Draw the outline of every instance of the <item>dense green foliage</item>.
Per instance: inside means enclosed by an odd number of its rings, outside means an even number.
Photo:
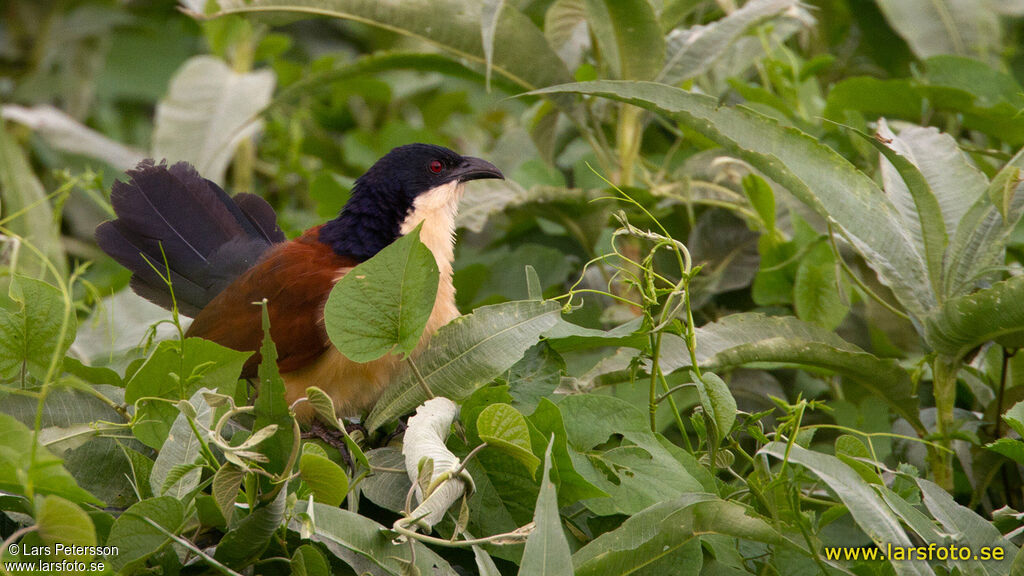
[[[38,559],[104,562],[107,572],[266,574],[792,574],[1024,574],[1024,354],[1024,178],[1024,1],[1000,0],[384,0],[11,1],[0,5],[0,512],[4,559]],[[127,290],[128,273],[96,249],[91,230],[110,215],[109,185],[144,156],[187,161],[231,191],[253,191],[272,202],[289,237],[338,214],[354,179],[393,146],[415,141],[439,143],[494,162],[509,179],[474,182],[461,207],[454,277],[462,316],[438,331],[425,351],[412,355],[431,309],[438,270],[416,234],[400,240],[338,283],[326,308],[326,329],[340,351],[358,362],[398,354],[403,368],[359,429],[343,425],[324,391],[308,391],[319,424],[312,432],[292,418],[270,337],[264,339],[258,383],[237,379],[248,355],[184,335],[184,319],[144,302]],[[836,546],[886,550],[886,545],[1000,547],[1003,559],[860,560],[830,555]],[[117,546],[108,556],[30,555],[27,547],[60,544]]]

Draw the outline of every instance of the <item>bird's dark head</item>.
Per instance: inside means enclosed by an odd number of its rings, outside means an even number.
[[[369,258],[420,222],[428,224],[433,220],[446,220],[436,224],[450,227],[454,225],[454,218],[465,182],[478,179],[505,178],[492,163],[478,158],[462,156],[447,148],[435,145],[417,143],[397,147],[380,159],[362,176],[356,181],[350,198],[338,218],[324,225],[320,233],[320,240],[330,245],[337,253],[352,256],[361,261]]]

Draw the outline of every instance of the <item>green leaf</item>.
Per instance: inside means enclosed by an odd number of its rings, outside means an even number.
[[[107,557],[108,561],[116,571],[120,571],[158,552],[171,539],[146,521],[151,520],[175,535],[185,520],[185,504],[177,499],[169,496],[165,496],[141,501],[128,508],[113,524],[105,545],[117,547],[117,554]]]
[[[60,460],[44,447],[36,446],[33,454],[33,432],[11,416],[0,414],[0,491],[32,497],[33,493],[56,495],[77,503],[103,504],[100,500],[78,486],[73,478],[62,465]],[[30,483],[32,492],[27,491]]]
[[[946,534],[952,535],[952,539],[957,545],[977,550],[985,546],[1003,548],[1005,558],[1001,561],[991,560],[982,563],[983,574],[994,576],[998,574],[1012,574],[1010,567],[1019,548],[1006,539],[995,525],[970,509],[960,505],[944,490],[934,483],[924,479],[916,479],[918,486],[921,490],[923,504],[937,521]]]
[[[821,479],[839,498],[845,505],[856,523],[876,544],[884,549],[886,545],[909,547],[913,546],[899,520],[882,498],[852,469],[836,457],[811,451],[796,445],[789,446],[780,442],[772,442],[761,449],[758,454],[768,454],[791,463],[802,465]],[[893,562],[892,566],[897,575],[932,575],[932,571],[926,563],[916,562]]]
[[[525,550],[518,574],[529,576],[573,576],[573,564],[568,543],[563,530],[555,487],[550,478],[550,473],[552,466],[552,447],[555,439],[552,435],[546,450],[540,491],[537,499],[533,521],[535,526],[534,530],[527,539]]]
[[[743,177],[742,182],[743,190],[751,204],[759,215],[764,226],[767,232],[775,231],[776,211],[774,194],[770,185],[761,177],[753,172]]]
[[[0,306],[0,380],[19,380],[22,369],[42,382],[47,376],[52,362],[56,359],[56,367],[51,377],[59,376],[64,354],[74,340],[77,322],[73,312],[65,310],[64,297],[58,289],[42,281],[16,274],[12,287],[13,296],[19,308],[16,312]]]
[[[347,476],[342,468],[326,457],[315,454],[307,453],[300,456],[299,469],[299,476],[311,490],[316,501],[335,507],[339,506],[348,493],[349,481]]]
[[[161,448],[154,463],[149,479],[151,487],[160,495],[169,495],[179,499],[184,499],[186,495],[196,488],[200,482],[201,470],[193,467],[185,469],[179,467],[194,465],[200,456],[200,439],[196,437],[187,415],[182,411],[175,419],[168,434],[167,439]],[[213,411],[202,396],[206,389],[199,389],[188,402],[194,412],[192,418],[201,434],[212,427]],[[177,469],[177,479],[172,478],[172,472]]]
[[[626,400],[602,395],[581,394],[564,397],[557,406],[564,420],[569,457],[575,470],[591,484],[607,494],[609,498],[593,498],[583,503],[598,515],[633,514],[657,502],[689,492],[704,491],[703,486],[674,453],[667,448],[660,437],[651,432],[647,416]],[[534,420],[543,435],[555,432],[538,420]],[[559,478],[563,469],[558,467]]]
[[[503,403],[491,404],[478,415],[476,422],[477,432],[482,440],[497,449],[505,452],[521,462],[534,474],[541,461],[534,454],[531,447],[529,431],[525,417],[511,406]]]
[[[342,433],[344,443],[352,458],[367,469],[372,470],[365,453],[340,422],[336,415],[333,400],[321,389],[315,386],[311,386],[306,389],[307,399],[313,407],[318,417],[327,424]]]
[[[728,316],[717,322],[711,323],[696,329],[697,363],[704,369],[720,371],[728,367],[761,362],[777,362],[807,365],[834,371],[852,378],[888,402],[894,410],[920,430],[924,429],[917,410],[918,401],[913,392],[909,374],[893,359],[881,359],[844,340],[833,332],[791,317],[769,317],[754,313],[742,313]],[[664,335],[660,368],[667,373],[691,365],[688,351],[682,339],[672,335]]]
[[[274,500],[257,508],[238,523],[236,527],[227,532],[218,544],[214,556],[216,560],[235,569],[244,568],[261,555],[268,545],[272,536],[282,524],[285,516],[287,490],[280,490]]]
[[[413,540],[411,545],[395,546],[387,529],[373,520],[346,510],[315,502],[312,506],[300,501],[295,506],[296,516],[307,514],[316,518],[311,539],[324,545],[328,551],[360,573],[384,574],[390,576],[405,576],[411,561],[419,573],[441,576],[453,576],[457,574],[447,562],[422,543]],[[300,518],[293,517],[288,528],[296,532],[301,531],[302,525]],[[409,548],[415,548],[414,557]]]
[[[78,505],[58,496],[46,496],[37,503],[37,509],[35,517],[38,533],[43,542],[50,546],[60,543],[66,546],[95,546],[97,542],[96,533],[93,523],[88,514]],[[80,561],[86,561],[90,559],[92,554],[71,556]]]
[[[1024,400],[1015,404],[1002,415],[1004,421],[1009,425],[1020,435],[1024,438]]]
[[[798,5],[798,0],[752,0],[723,18],[702,26],[698,25],[691,28],[672,30],[667,39],[667,55],[666,60],[656,80],[664,84],[675,85],[706,72],[719,58],[727,53],[727,49],[752,28],[780,15],[790,9]]]
[[[997,59],[1001,44],[1001,28],[996,14],[986,6],[984,0],[878,0],[878,5],[888,22],[906,41],[915,54],[922,59],[937,55],[954,54],[992,60]]]
[[[510,403],[522,413],[530,413],[535,409],[541,398],[550,396],[560,384],[562,376],[566,369],[566,362],[545,340],[530,348],[520,360],[509,369],[508,373],[499,379],[508,385],[510,394],[514,401]]]
[[[440,329],[431,339],[430,347],[415,360],[420,375],[434,395],[460,400],[472,393],[476,388],[491,381],[518,361],[529,348],[535,344],[542,333],[553,326],[559,317],[559,306],[553,302],[518,301],[478,308],[471,314],[459,317]],[[406,367],[393,384],[386,389],[367,419],[366,427],[372,431],[387,421],[409,412],[429,398],[415,373]]]
[[[720,442],[728,436],[736,419],[737,405],[727,385],[716,373],[704,371],[698,378],[695,373],[691,372],[693,380],[697,387],[703,409],[710,415],[716,426],[718,442]]]
[[[296,576],[330,576],[331,572],[328,564],[322,553],[314,546],[306,544],[297,548],[291,559],[291,573]]]
[[[793,128],[782,128],[777,122],[744,108],[721,106],[717,99],[654,83],[602,81],[557,86],[532,92],[536,94],[574,93],[595,95],[630,103],[667,114],[685,126],[723,146],[727,152],[747,161],[768,177],[789,189],[796,197],[820,214],[832,220],[837,228],[863,256],[910,314],[921,319],[935,304],[935,295],[928,289],[927,274],[924,262],[907,240],[906,233],[895,207],[869,178],[834,151],[814,138]]]
[[[499,19],[505,6],[505,0],[484,0],[481,7],[481,32],[486,69],[486,83],[489,90],[494,47],[494,38]]]
[[[295,421],[286,398],[285,384],[279,373],[277,365],[277,350],[270,336],[270,319],[265,301],[262,306],[262,324],[264,334],[260,348],[261,360],[258,368],[259,384],[259,393],[254,403],[255,420],[253,427],[254,434],[271,426],[277,426],[277,430],[270,437],[259,444],[255,449],[269,459],[262,468],[271,474],[286,475],[291,473],[287,466],[294,463],[292,453],[298,450],[299,437],[297,438]]]
[[[225,463],[215,472],[212,484],[212,494],[226,522],[230,524],[235,508],[235,504],[245,473],[240,467],[230,463]]]
[[[22,212],[22,215],[6,224],[11,231],[26,239],[43,254],[62,276],[67,272],[59,228],[54,217],[53,210],[42,185],[33,172],[28,160],[15,139],[6,129],[4,121],[0,120],[0,196],[6,217]],[[36,277],[44,268],[43,263],[28,250],[22,250],[16,271]]]
[[[480,3],[466,3],[455,0],[415,0],[392,4],[368,3],[358,0],[220,0],[222,13],[271,12],[292,12],[313,15],[321,15],[366,23],[434,44],[457,57],[482,64],[486,63],[480,25],[482,20]],[[492,70],[527,89],[551,85],[572,78],[565,66],[547,43],[542,33],[526,15],[508,6],[501,13],[494,35]]]
[[[1024,444],[1021,440],[1008,438],[1000,438],[993,442],[985,445],[985,448],[1002,455],[1020,464],[1024,465]]]
[[[1004,264],[1004,251],[1008,238],[1024,213],[1024,185],[1020,178],[1020,172],[1024,165],[1024,150],[1020,150],[994,178],[986,192],[978,195],[964,216],[951,240],[946,261],[944,289],[947,297],[958,296],[972,291],[976,284],[993,277],[995,271]]]
[[[629,517],[617,529],[604,533],[578,550],[573,556],[573,562],[578,576],[678,573],[681,567],[694,566],[693,574],[698,574],[702,558],[701,539],[713,534],[721,534],[736,538],[773,545],[792,545],[765,520],[752,511],[739,504],[718,499],[715,495],[697,492],[657,503]]]
[[[1024,277],[1016,276],[974,293],[949,299],[925,321],[925,340],[934,351],[955,360],[959,360],[976,347],[988,341],[1018,339],[1024,331]]]
[[[325,325],[329,337],[341,353],[355,362],[369,362],[392,352],[408,355],[416,348],[433,308],[438,284],[438,267],[432,253],[419,239],[421,224],[414,231],[401,237],[368,260],[354,267],[334,285],[325,307]]]
[[[155,158],[166,158],[169,162],[186,161],[192,164],[201,175],[218,183],[223,183],[226,170],[234,155],[235,148],[244,137],[253,135],[261,125],[257,121],[258,114],[269,104],[275,85],[275,74],[268,68],[246,73],[235,72],[225,61],[212,56],[200,55],[192,58],[183,64],[172,79],[167,96],[158,104],[154,128],[152,153]]]
[[[837,328],[849,311],[849,307],[843,300],[839,280],[840,271],[833,252],[828,243],[823,241],[818,243],[799,260],[794,286],[794,308],[799,318],[831,330]]]
[[[664,38],[651,5],[647,0],[585,0],[588,22],[597,40],[604,61],[610,68],[613,77],[625,80],[652,80],[658,72],[665,54]]]
[[[234,386],[251,352],[238,352],[201,338],[188,338],[183,341],[166,340],[160,343],[150,356],[125,384],[125,402],[136,405],[137,409],[133,423],[133,432],[138,439],[149,447],[158,450],[163,444],[171,427],[179,412],[172,403],[142,399],[149,397],[163,398],[176,401],[189,399],[200,388],[219,390]]]

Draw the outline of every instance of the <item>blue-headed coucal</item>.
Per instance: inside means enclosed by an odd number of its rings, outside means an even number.
[[[355,182],[350,198],[337,218],[310,229],[294,240],[286,241],[270,205],[256,195],[241,193],[231,197],[184,162],[169,167],[146,160],[129,173],[130,182],[114,184],[111,199],[117,219],[102,223],[95,232],[99,247],[132,272],[131,287],[141,296],[170,310],[173,296],[157,270],[169,274],[179,311],[195,318],[186,335],[208,339],[235,350],[257,352],[262,340],[261,309],[253,304],[267,298],[272,338],[278,348],[278,363],[291,403],[304,396],[307,386],[316,385],[331,395],[340,416],[356,415],[372,406],[398,366],[393,354],[364,364],[349,361],[331,345],[324,328],[323,306],[333,286],[344,274],[423,222],[420,239],[432,251],[440,271],[437,295],[420,346],[441,326],[457,316],[452,279],[455,218],[465,182],[476,179],[504,177],[490,162],[460,155],[442,146],[412,144],[392,149]],[[257,353],[246,362],[242,377],[254,377],[258,364]],[[300,416],[312,416],[307,404],[296,407]]]

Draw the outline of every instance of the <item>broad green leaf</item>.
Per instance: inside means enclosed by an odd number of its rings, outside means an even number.
[[[118,572],[158,552],[170,539],[161,531],[150,524],[147,520],[153,521],[172,533],[177,533],[185,519],[185,504],[177,499],[169,496],[165,496],[141,501],[128,508],[113,524],[105,545],[117,547],[117,553],[107,557],[108,563]]]
[[[915,54],[921,59],[944,54],[955,54],[993,61],[997,59],[1001,40],[1001,28],[996,14],[987,8],[984,0],[877,0],[878,5],[888,22],[906,41]]]
[[[162,401],[144,400],[149,397],[162,398],[176,401],[189,399],[200,387],[215,390],[224,389],[236,383],[245,361],[252,353],[230,350],[211,341],[198,338],[188,338],[183,341],[168,340],[161,342],[141,367],[132,376],[125,387],[125,402],[138,405],[133,424],[133,432],[140,441],[154,449],[160,449],[166,439],[172,425],[179,413],[174,404]]]
[[[986,192],[977,196],[959,224],[956,234],[951,239],[946,262],[944,289],[947,298],[968,293],[982,280],[992,278],[994,271],[1004,263],[1004,252],[1007,239],[1024,213],[1024,184],[1020,180],[1020,172],[1024,167],[1024,150],[1020,150],[995,177]]]
[[[267,547],[273,534],[280,528],[285,517],[286,490],[280,490],[274,500],[257,508],[238,523],[236,527],[227,532],[218,544],[214,556],[216,560],[235,569],[243,568],[259,557]]]
[[[852,378],[888,402],[894,410],[920,430],[924,429],[918,414],[918,401],[913,392],[909,375],[895,360],[879,358],[842,339],[833,332],[791,317],[768,317],[754,313],[742,313],[728,316],[717,322],[711,323],[696,329],[697,360],[701,368],[720,371],[727,367],[763,362],[803,364],[833,371]],[[672,335],[666,335],[663,340],[661,367],[666,373],[690,366],[689,354],[682,339]]]
[[[200,439],[196,437],[185,413],[181,412],[175,419],[154,463],[149,480],[152,488],[159,496],[168,495],[182,500],[200,483],[201,469],[191,469],[175,480],[169,478],[173,470],[180,466],[194,465],[200,456]],[[194,414],[192,418],[201,434],[213,426],[213,411],[202,396],[206,389],[201,389],[194,394],[188,402]]]
[[[1024,438],[1024,400],[1015,404],[1002,415],[1004,421],[1020,435]]]
[[[270,320],[265,302],[262,308],[263,337],[260,350],[261,360],[258,370],[259,382],[259,393],[254,403],[255,420],[253,426],[254,435],[272,426],[277,426],[276,431],[256,447],[257,451],[267,457],[269,461],[263,465],[264,470],[272,474],[285,475],[292,473],[288,466],[295,464],[292,459],[293,453],[298,450],[299,441],[295,421],[286,398],[285,384],[279,373],[277,363],[277,349],[270,336]],[[269,487],[269,482],[264,482],[264,487]]]
[[[509,393],[514,400],[510,403],[523,413],[530,413],[535,409],[541,398],[550,396],[558,386],[566,369],[566,362],[545,340],[528,349],[523,358],[511,367],[508,372],[499,379],[509,385]]]
[[[585,52],[590,46],[591,39],[587,22],[587,16],[585,0],[555,0],[548,8],[545,13],[543,31],[548,42],[556,51],[570,69],[575,69],[581,62]]]
[[[651,5],[647,0],[585,0],[588,22],[599,45],[604,62],[609,66],[613,77],[625,80],[650,80],[654,78],[661,66],[665,52],[664,38]]]
[[[794,464],[804,466],[824,482],[846,506],[857,525],[879,546],[884,549],[886,545],[908,547],[913,546],[897,517],[881,497],[852,469],[836,457],[808,450],[796,445],[789,446],[780,442],[773,442],[760,449],[759,454],[767,454]],[[907,575],[933,576],[934,572],[925,562],[893,562],[892,567],[899,576]]]
[[[552,436],[546,449],[540,489],[536,504],[534,518],[534,530],[527,539],[525,550],[518,574],[526,576],[571,576],[573,572],[573,564],[568,542],[563,531],[555,486],[549,477],[552,466],[552,447],[555,441]]]
[[[1004,552],[1004,559],[1000,561],[992,560],[980,563],[981,573],[994,576],[1000,574],[1012,574],[1010,568],[1019,548],[1006,539],[993,524],[970,509],[960,505],[944,490],[934,483],[923,479],[916,479],[921,492],[924,506],[939,523],[945,533],[949,534],[957,545],[968,547],[976,551],[985,546],[1002,548]]]
[[[11,289],[19,310],[14,311],[0,306],[0,379],[12,381],[21,379],[22,370],[41,381],[47,377],[52,363],[56,362],[51,378],[60,374],[63,356],[74,339],[77,322],[73,312],[65,310],[64,298],[58,289],[42,281],[24,276],[16,275]]]
[[[235,504],[245,473],[240,467],[230,463],[225,463],[215,472],[212,484],[212,494],[226,522],[230,524],[235,508]]]
[[[834,151],[812,137],[793,128],[783,128],[775,121],[744,108],[721,106],[717,99],[654,83],[600,81],[557,86],[532,92],[536,94],[574,93],[594,95],[618,100],[667,114],[688,128],[718,143],[728,152],[745,160],[776,182],[786,187],[799,199],[823,216],[832,220],[837,228],[864,257],[911,315],[921,319],[935,304],[935,297],[928,288],[926,267],[923,260],[912,247],[895,207],[873,181]]]
[[[333,286],[325,308],[325,326],[329,337],[342,354],[356,362],[369,362],[392,352],[407,355],[415,349],[433,308],[438,284],[438,267],[432,253],[419,239],[420,225],[414,231],[401,237],[368,260],[353,268]]]
[[[843,300],[839,281],[841,273],[832,250],[826,240],[818,243],[799,259],[793,293],[794,306],[797,316],[804,320],[833,331],[844,320],[850,308]]]
[[[405,470],[404,456],[398,448],[390,446],[369,450],[366,455],[371,466],[374,471],[355,487],[361,492],[361,494],[380,507],[399,513],[403,510],[406,496],[411,486],[411,482]],[[474,478],[479,488],[479,481],[474,474]]]
[[[924,329],[926,341],[933,350],[954,360],[959,360],[976,347],[986,342],[1019,339],[1024,329],[1024,277],[1015,276],[974,293],[949,299],[938,309],[926,318]]]
[[[985,448],[1002,455],[1024,466],[1024,444],[1021,440],[1009,438],[1000,438],[995,441],[985,445]]]
[[[59,273],[66,274],[66,267],[59,229],[54,218],[53,210],[44,188],[33,172],[28,160],[15,139],[6,129],[4,122],[0,119],[0,196],[5,218],[18,213],[23,215],[5,224],[7,228],[24,238],[42,252]],[[15,271],[36,276],[44,269],[43,263],[29,250],[22,249],[19,256],[20,260]]]
[[[359,21],[431,43],[460,58],[483,64],[486,60],[481,33],[481,4],[460,2],[455,0],[389,0],[374,2],[355,0],[220,0],[221,13],[239,13],[290,12]],[[494,34],[492,70],[508,78],[524,88],[531,89],[566,81],[570,78],[569,72],[547,43],[542,33],[527,16],[509,7],[503,10]]]
[[[647,416],[627,401],[609,396],[582,394],[564,397],[557,406],[563,416],[569,455],[575,470],[590,483],[608,494],[610,498],[596,498],[585,501],[586,506],[599,515],[633,514],[657,502],[676,497],[685,493],[705,490],[700,482],[662,443],[659,437],[651,432]],[[538,425],[544,435],[552,433]],[[609,442],[613,443],[612,447],[604,448]]]
[[[491,381],[518,361],[529,348],[535,344],[542,333],[553,326],[559,317],[559,306],[553,302],[519,301],[478,308],[471,314],[457,318],[439,330],[431,339],[430,347],[415,360],[420,375],[434,395],[460,400],[472,393],[476,388]],[[393,384],[387,388],[369,416],[366,425],[371,431],[388,421],[412,410],[429,398],[415,372],[406,367]]]
[[[58,496],[46,496],[37,503],[37,509],[35,517],[38,533],[45,544],[52,546],[58,543],[68,546],[95,546],[97,542],[95,527],[89,516],[80,506]],[[92,558],[92,554],[71,556],[76,560],[86,561]]]
[[[766,544],[785,545],[789,543],[769,523],[742,505],[718,499],[715,495],[697,492],[655,504],[631,516],[617,529],[604,533],[574,553],[573,560],[577,576],[645,574],[699,574],[702,557],[700,542],[702,538],[712,534],[720,534]],[[691,566],[693,571],[679,572],[681,568]]]
[[[588,498],[606,498],[610,495],[600,488],[575,467],[574,453],[577,447],[570,444],[563,415],[558,406],[548,399],[541,399],[536,410],[528,419],[531,424],[532,442],[541,443],[553,436],[555,440],[553,448],[553,465],[556,470],[558,494],[561,499],[560,503],[563,507]]]
[[[44,447],[36,446],[34,460],[32,457],[34,440],[32,431],[12,417],[5,414],[0,414],[0,491],[27,496],[33,496],[27,491],[29,482],[33,493],[61,496],[73,502],[102,505],[101,501],[77,485],[75,480],[63,467],[60,459],[56,457]]]
[[[691,372],[693,380],[697,387],[703,408],[711,417],[717,427],[717,438],[719,443],[728,436],[736,419],[737,405],[727,385],[716,373],[704,371],[698,379],[695,373]]]
[[[531,447],[529,431],[525,418],[514,408],[507,404],[499,403],[490,405],[479,414],[476,421],[477,432],[482,440],[486,442],[491,446],[508,454],[521,462],[534,474],[540,461],[534,454]]]
[[[299,467],[299,476],[311,490],[315,500],[334,507],[338,507],[347,495],[349,483],[348,478],[343,469],[335,463],[326,457],[315,454],[307,453],[300,456]]]
[[[710,69],[717,59],[726,53],[726,49],[752,28],[780,15],[798,5],[798,0],[751,0],[727,16],[706,25],[698,25],[690,28],[673,30],[667,37],[666,61],[655,79],[664,84],[674,85],[699,75]]]
[[[223,183],[226,170],[239,143],[257,132],[261,125],[257,115],[268,105],[275,86],[275,74],[268,69],[245,73],[236,72],[225,62],[213,56],[202,55],[191,58],[177,72],[171,82],[167,96],[158,103],[153,138],[153,157],[166,159],[170,162],[188,161],[205,177],[218,183]]]
[[[321,543],[337,558],[349,565],[358,573],[381,574],[391,576],[405,576],[409,562],[413,562],[419,573],[441,576],[456,576],[455,572],[447,562],[422,543],[414,540],[412,545],[395,546],[385,527],[364,516],[342,509],[315,502],[312,506],[300,501],[295,506],[296,517],[304,513],[315,517],[314,531],[311,540]],[[298,533],[302,528],[300,519],[293,516],[288,528]],[[415,560],[412,556],[410,547],[415,547]]]

